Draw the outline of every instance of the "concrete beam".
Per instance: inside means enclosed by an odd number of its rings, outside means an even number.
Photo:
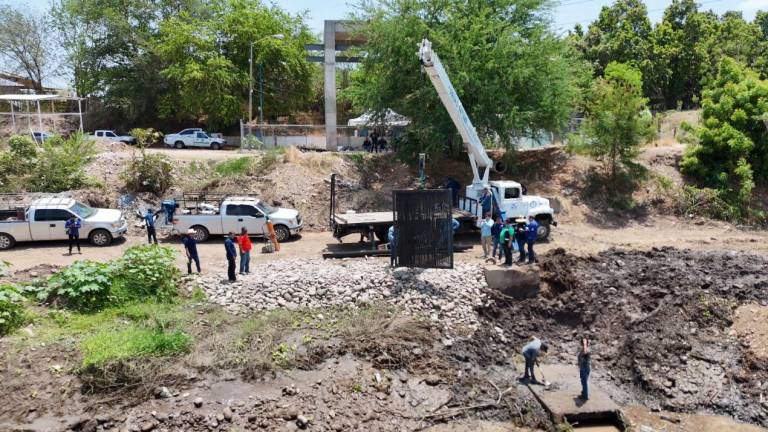
[[[324,34],[324,81],[325,115],[326,149],[330,151],[337,151],[337,105],[336,82],[336,52],[335,45],[336,21],[325,21]]]

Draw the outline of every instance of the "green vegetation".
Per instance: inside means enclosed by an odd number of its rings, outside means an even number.
[[[557,131],[563,130],[580,98],[580,84],[588,79],[587,66],[570,46],[552,32],[546,14],[548,2],[544,0],[525,1],[503,0],[464,2],[394,0],[383,2],[366,3],[359,16],[366,24],[361,30],[368,42],[364,48],[366,54],[359,69],[352,74],[352,86],[343,93],[361,111],[367,109],[382,113],[389,108],[412,119],[412,123],[403,142],[397,142],[397,149],[412,160],[416,153],[424,151],[437,154],[462,151],[462,144],[455,127],[416,59],[416,48],[423,38],[430,38],[435,51],[439,54],[456,91],[482,139],[491,140],[496,138],[509,145],[513,136],[529,134],[542,130]]]
[[[218,163],[214,167],[214,172],[223,177],[232,177],[248,175],[252,174],[256,165],[256,159],[253,157],[246,156],[235,159],[232,159]]]
[[[56,136],[45,141],[42,145],[42,149],[38,149],[35,143],[29,137],[15,136],[10,138],[8,150],[0,154],[0,191],[11,192],[25,191],[34,192],[58,192],[90,186],[94,183],[86,176],[84,169],[92,159],[95,154],[94,143],[81,134],[76,134],[66,139]]]
[[[314,40],[301,15],[291,15],[270,3],[257,0],[218,0],[203,2],[191,0],[107,0],[95,2],[88,0],[54,0],[52,7],[52,23],[58,33],[66,64],[73,74],[73,86],[79,96],[103,95],[103,108],[97,114],[96,122],[111,120],[112,127],[118,127],[114,120],[121,119],[124,126],[138,124],[157,124],[157,118],[204,124],[212,129],[233,125],[238,119],[247,117],[247,110],[250,44],[254,41],[254,69],[263,63],[264,79],[270,85],[264,96],[265,112],[275,116],[289,114],[308,105],[314,67],[306,61],[304,45]],[[274,34],[285,34],[284,40],[268,38]]]
[[[636,167],[634,160],[639,152],[639,146],[652,138],[655,134],[653,120],[647,108],[647,101],[642,95],[642,79],[640,71],[625,64],[611,62],[606,68],[604,78],[600,78],[594,84],[586,108],[586,115],[579,134],[572,137],[570,146],[572,150],[588,155],[602,162],[607,180],[606,188],[599,193],[606,193],[613,198],[631,193],[634,187],[624,188],[619,185],[619,176]],[[637,178],[636,174],[623,177],[628,179]]]
[[[112,288],[115,282],[113,277],[115,268],[113,263],[101,263],[85,260],[87,261],[78,261],[62,269],[52,276],[48,282],[47,297],[55,302],[61,302],[69,308],[85,311],[94,311],[102,308],[112,300],[111,296]]]
[[[173,184],[173,164],[168,156],[161,154],[147,154],[145,150],[146,146],[151,144],[157,136],[149,130],[137,130],[139,131],[136,137],[139,148],[138,156],[134,153],[125,170],[121,173],[121,177],[125,184],[127,189],[132,192],[151,192],[158,196],[166,192]]]
[[[13,285],[0,285],[0,336],[4,336],[24,324],[27,318],[23,304],[23,297]]]
[[[182,354],[189,351],[192,341],[190,337],[181,331],[166,332],[161,328],[145,328],[135,325],[118,331],[104,330],[86,337],[81,344],[83,355],[83,367],[98,366],[103,366],[110,363],[152,357],[159,357]]]
[[[720,66],[717,79],[710,84],[703,94],[702,124],[693,130],[696,140],[695,144],[689,147],[681,163],[682,172],[694,178],[704,186],[715,189],[720,200],[713,201],[728,203],[728,208],[722,216],[730,215],[742,218],[765,220],[765,211],[752,205],[753,193],[756,184],[765,184],[768,179],[768,139],[764,114],[768,111],[768,82],[759,79],[758,75],[731,59],[725,59]]]
[[[99,263],[88,261],[78,261],[71,265],[60,270],[50,278],[45,286],[40,288],[32,287],[26,292],[34,294],[39,301],[47,301],[83,312],[92,312],[100,310],[110,305],[116,305],[131,301],[141,301],[149,299],[160,301],[170,301],[176,296],[176,286],[180,273],[175,264],[175,252],[173,248],[153,245],[144,245],[128,248],[122,258],[106,263]]]
[[[582,53],[585,59],[594,65],[595,73],[600,76],[611,61],[629,63],[642,71],[644,80],[643,88],[653,107],[657,109],[676,109],[697,107],[700,101],[702,88],[715,79],[718,65],[723,58],[730,57],[748,65],[763,75],[768,73],[768,24],[768,13],[759,11],[752,22],[745,21],[740,12],[727,12],[721,16],[708,11],[702,11],[694,0],[673,0],[664,12],[662,21],[655,26],[651,26],[646,5],[640,0],[616,0],[613,5],[603,7],[598,19],[590,25],[586,33],[578,25],[569,38]]]
[[[155,245],[142,245],[128,248],[125,252],[123,257],[117,264],[117,276],[121,278],[126,294],[132,299],[153,298],[161,300],[169,300],[176,295],[176,284],[181,273],[175,265],[176,251],[170,247],[159,247]]]

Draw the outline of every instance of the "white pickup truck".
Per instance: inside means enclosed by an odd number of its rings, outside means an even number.
[[[115,132],[111,130],[96,130],[91,137],[93,139],[106,139],[115,142],[120,142],[128,144],[135,144],[136,140],[134,136],[128,135],[120,135]]]
[[[211,136],[201,129],[197,128],[190,128],[180,131],[179,133],[166,135],[164,138],[164,142],[166,146],[182,149],[188,147],[192,147],[209,148],[215,150],[223,148],[227,142],[225,139]]]
[[[231,232],[239,233],[244,226],[252,236],[264,236],[267,232],[266,222],[268,218],[273,224],[277,240],[281,242],[299,234],[304,226],[298,210],[272,207],[255,197],[232,196],[223,198],[219,203],[210,204],[211,199],[178,199],[179,207],[174,216],[174,230],[184,233],[191,228],[196,232],[192,236],[199,242],[205,241],[212,235],[221,235]]]
[[[127,230],[127,222],[121,210],[93,208],[69,198],[54,197],[35,200],[27,207],[22,206],[16,207],[12,206],[0,211],[0,250],[10,249],[18,242],[61,240],[69,238],[64,227],[67,220],[73,215],[81,219],[80,237],[88,239],[95,246],[107,246],[116,238],[123,236]]]

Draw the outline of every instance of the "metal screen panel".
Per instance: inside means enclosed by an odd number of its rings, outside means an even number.
[[[395,252],[395,266],[427,268],[453,268],[452,194],[447,188],[438,190],[401,190],[393,191],[393,202],[396,245]]]

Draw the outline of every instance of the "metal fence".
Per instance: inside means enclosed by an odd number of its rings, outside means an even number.
[[[297,125],[293,124],[273,125],[246,123],[241,121],[241,149],[265,149],[283,147],[297,147],[305,149],[325,150],[327,146],[325,125]],[[336,141],[338,149],[358,150],[362,148],[364,136],[358,136],[361,129],[347,126],[337,126],[336,131]]]
[[[453,268],[452,198],[450,190],[445,189],[437,190],[401,190],[393,191],[393,198],[395,237],[395,266],[427,268]]]

